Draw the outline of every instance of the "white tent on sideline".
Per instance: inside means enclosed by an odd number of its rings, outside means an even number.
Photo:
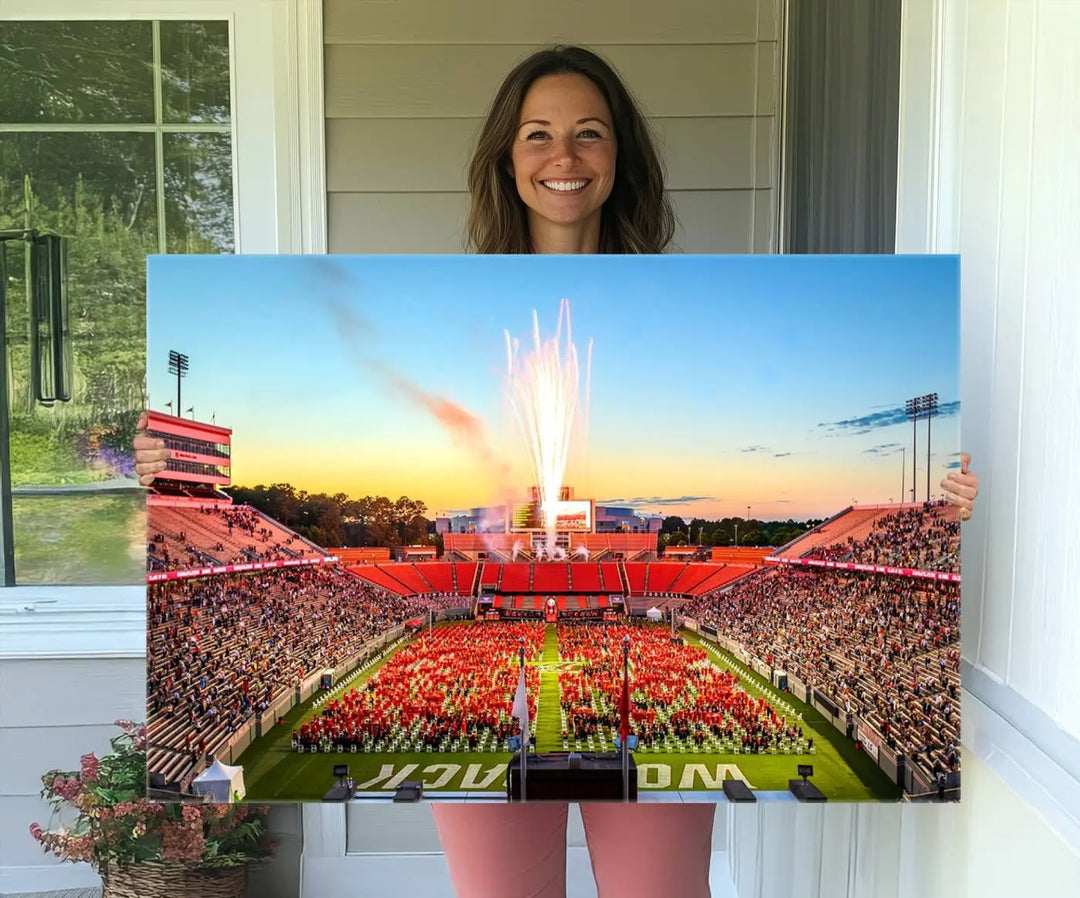
[[[192,784],[192,792],[197,795],[209,795],[215,803],[228,803],[234,800],[234,795],[243,800],[246,794],[242,767],[225,765],[216,759],[205,771],[195,778]]]
[[[655,606],[647,610],[646,615],[648,620],[653,621],[659,621],[663,619],[663,613]]]

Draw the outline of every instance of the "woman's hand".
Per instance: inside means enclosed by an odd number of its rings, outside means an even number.
[[[961,452],[961,466],[959,472],[951,472],[941,482],[941,486],[944,491],[945,498],[950,504],[958,506],[961,521],[970,519],[978,489],[979,479],[976,474],[969,472],[970,454]]]
[[[146,436],[143,432],[133,440],[135,467],[135,472],[138,476],[140,485],[149,486],[155,478],[156,474],[164,470],[166,466],[166,460],[171,457],[170,451],[166,448],[163,440]],[[144,411],[140,416],[137,426],[137,431],[145,431],[148,425],[148,414]]]

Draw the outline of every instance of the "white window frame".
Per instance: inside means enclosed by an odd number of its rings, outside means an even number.
[[[326,210],[322,66],[322,6],[320,0],[6,0],[0,8],[0,20],[84,21],[89,20],[225,20],[230,22],[231,97],[233,130],[235,243],[237,253],[326,253]]]
[[[230,21],[231,98],[233,130],[235,242],[237,254],[326,253],[326,212],[323,89],[322,5],[320,0],[3,0],[0,21],[175,20],[217,19]],[[57,608],[69,602],[82,609],[88,597],[99,596],[95,588],[25,584],[0,591],[6,605],[23,607],[44,601]],[[136,599],[144,609],[144,586],[108,588],[114,599],[101,606],[96,627],[104,627],[111,613],[118,615],[118,638]],[[72,642],[63,614],[44,617],[34,639],[35,651],[50,652],[46,640],[47,621],[55,621],[58,650],[67,657],[65,646],[77,651],[78,642]],[[0,657],[27,657],[8,630],[9,614],[0,618]]]
[[[0,21],[173,20],[229,20],[230,47],[235,248],[238,254],[326,253],[326,239],[322,0],[2,0]],[[0,661],[86,658],[109,659],[145,657],[145,586],[75,586],[21,585],[0,590]],[[45,863],[31,867],[7,867],[0,852],[0,893],[34,892],[96,886],[98,878],[87,865]]]

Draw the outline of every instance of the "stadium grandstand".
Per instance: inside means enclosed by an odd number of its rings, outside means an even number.
[[[252,765],[249,794],[265,798],[319,798],[316,773],[294,777],[299,755],[354,753],[367,757],[480,752],[502,758],[514,733],[512,644],[526,636],[530,649],[530,699],[536,712],[538,749],[603,750],[618,728],[618,676],[612,660],[617,639],[630,634],[634,647],[634,724],[643,757],[668,762],[733,761],[757,783],[779,782],[767,764],[828,750],[855,785],[836,784],[835,797],[892,797],[959,788],[959,525],[955,510],[940,504],[849,507],[778,550],[713,546],[673,560],[658,553],[657,533],[565,532],[558,557],[544,562],[531,533],[445,533],[443,559],[381,547],[324,549],[250,507],[234,505],[228,495],[230,431],[155,413],[149,426],[179,452],[148,497],[148,642],[149,770],[185,789],[213,756]],[[263,760],[270,744],[286,746],[273,766]],[[695,788],[691,775],[673,778],[672,787]]]

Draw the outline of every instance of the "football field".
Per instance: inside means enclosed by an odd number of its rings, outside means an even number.
[[[690,632],[682,632],[688,644],[701,644],[709,648],[709,660],[718,668],[732,670],[750,697],[764,696],[774,707],[782,704],[791,708],[806,736],[814,738],[813,754],[688,753],[650,750],[635,752],[639,791],[720,790],[724,779],[741,779],[756,791],[787,791],[789,779],[796,777],[797,764],[813,764],[813,781],[829,800],[899,800],[899,790],[855,744],[828,724],[816,710],[779,691],[724,652]],[[291,747],[291,733],[304,722],[320,714],[325,693],[288,712],[283,723],[247,749],[236,762],[244,767],[248,801],[319,801],[334,783],[333,766],[346,763],[359,791],[392,791],[405,780],[423,780],[426,791],[480,791],[505,792],[509,753],[476,751],[375,753],[343,752],[300,753]],[[557,697],[550,680],[542,679],[534,732],[540,750],[562,750]],[[390,655],[330,695],[360,687],[386,663]],[[545,657],[549,656],[554,642],[554,627],[548,624]]]

